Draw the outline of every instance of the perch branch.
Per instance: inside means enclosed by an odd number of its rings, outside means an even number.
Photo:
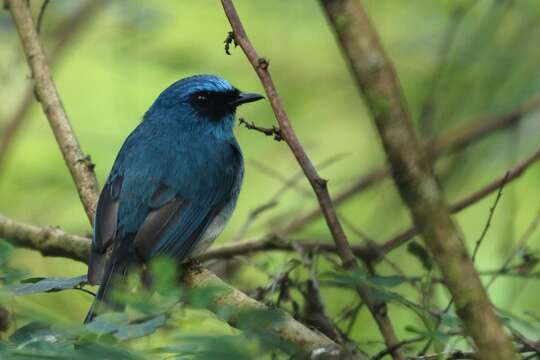
[[[381,44],[378,35],[361,3],[355,0],[321,0],[321,4],[340,45],[356,83],[366,102],[377,128],[390,164],[394,181],[403,200],[407,206],[419,232],[438,265],[455,300],[457,313],[463,322],[466,330],[476,344],[481,359],[499,360],[508,360],[516,358],[512,343],[505,333],[469,256],[464,242],[456,226],[453,222],[445,198],[433,173],[432,165],[414,130],[396,73]]]

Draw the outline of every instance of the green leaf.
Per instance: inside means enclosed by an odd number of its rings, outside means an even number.
[[[441,318],[441,323],[451,329],[456,329],[461,325],[460,320],[456,315],[448,313],[444,313]]]
[[[361,272],[343,271],[337,272],[326,272],[321,275],[321,279],[331,281],[339,285],[351,286],[355,286],[365,284],[366,280],[366,274]]]
[[[16,348],[18,350],[27,349],[40,352],[45,351],[57,351],[61,349],[65,349],[73,344],[73,337],[61,330],[54,328],[46,324],[38,322],[32,322],[15,331],[10,337],[10,341],[17,345]]]
[[[97,316],[94,320],[89,323],[85,325],[89,331],[98,335],[110,334],[115,332],[127,325],[129,321],[127,313],[117,313],[107,313]]]
[[[25,295],[44,292],[54,292],[68,289],[72,289],[78,286],[80,286],[86,283],[86,275],[82,275],[77,277],[67,278],[56,277],[48,278],[31,278],[23,280],[20,284],[12,285],[8,287],[15,295]]]
[[[130,323],[127,313],[115,313],[107,313],[99,316],[85,326],[90,332],[100,336],[111,335],[115,338],[122,341],[144,336],[152,333],[156,330],[164,325],[166,321],[166,316],[162,314],[158,316],[138,322],[134,322]]]
[[[420,329],[411,325],[407,325],[406,327],[405,325],[405,330],[412,333],[424,336],[427,336],[427,333],[425,329]]]
[[[131,324],[127,326],[120,327],[114,336],[120,340],[126,340],[145,336],[151,334],[164,325],[167,319],[165,315],[161,315],[151,319],[135,324]]]
[[[369,280],[375,285],[377,285],[387,287],[395,287],[405,282],[405,280],[403,277],[395,275],[396,276],[378,276],[370,277]]]
[[[9,340],[14,343],[18,345],[28,341],[32,339],[36,334],[42,333],[49,330],[50,326],[44,323],[38,322],[31,322],[18,329],[10,336]]]

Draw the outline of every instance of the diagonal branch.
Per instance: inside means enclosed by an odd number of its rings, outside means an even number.
[[[98,194],[98,185],[90,158],[83,153],[61,101],[46,60],[44,51],[36,31],[29,8],[22,0],[6,0],[6,4],[14,20],[34,81],[36,95],[50,124],[67,166],[75,183],[80,198],[89,219],[93,220]]]
[[[299,141],[280,99],[268,69],[269,65],[268,60],[260,57],[251,43],[245,31],[231,0],[222,0],[222,4],[232,28],[235,42],[241,47],[260,79],[279,125],[279,132],[284,141],[286,142],[301,167],[315,194],[330,231],[336,243],[337,249],[345,268],[352,266],[355,262],[355,257],[351,250],[345,233],[338,219],[331,199],[327,189],[327,180],[321,178],[312,163]]]
[[[361,3],[356,0],[321,0],[322,6],[344,54],[356,83],[366,102],[375,123],[391,166],[393,178],[403,200],[408,207],[412,218],[441,271],[456,303],[456,309],[468,333],[472,337],[478,348],[481,359],[500,360],[516,359],[516,355],[510,340],[506,335],[469,256],[465,244],[457,227],[453,222],[443,193],[433,173],[432,165],[414,130],[396,73],[380,42],[378,35]]]
[[[268,69],[269,61],[260,57],[250,41],[236,10],[231,0],[221,0],[223,7],[232,28],[235,43],[240,46],[260,79],[279,125],[279,134],[289,147],[303,171],[311,186],[317,198],[319,205],[335,244],[337,252],[341,260],[343,268],[359,270],[355,256],[336,213],[335,208],[327,188],[327,180],[321,178],[298,139],[286,112],[282,104]],[[367,286],[358,286],[357,292],[368,307],[375,320],[388,347],[394,346],[398,341],[395,331],[388,315],[386,305],[381,302],[375,300]],[[403,359],[401,351],[397,349],[391,354],[395,360]]]

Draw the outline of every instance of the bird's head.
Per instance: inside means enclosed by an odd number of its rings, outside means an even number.
[[[146,114],[145,118],[165,118],[183,123],[187,126],[202,128],[215,129],[223,131],[232,131],[236,109],[240,105],[262,99],[263,95],[242,92],[220,77],[212,75],[197,75],[182,79],[174,83],[162,92]]]

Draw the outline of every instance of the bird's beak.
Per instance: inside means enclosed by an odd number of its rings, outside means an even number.
[[[236,107],[243,104],[253,102],[260,100],[264,98],[265,97],[261,95],[256,93],[243,93],[243,92],[239,94],[239,96],[233,101],[232,105]]]

